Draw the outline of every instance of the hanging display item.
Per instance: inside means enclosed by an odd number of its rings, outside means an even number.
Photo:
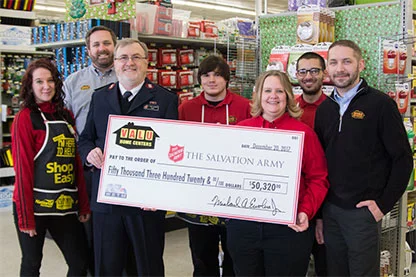
[[[66,21],[82,20],[87,19],[99,19],[114,20],[114,21],[130,19],[135,17],[135,0],[87,0],[89,1],[81,0],[66,0]]]

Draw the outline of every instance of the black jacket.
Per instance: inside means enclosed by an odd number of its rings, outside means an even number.
[[[85,164],[88,153],[97,146],[104,151],[104,147],[106,136],[108,116],[112,114],[118,115],[122,114],[119,99],[120,92],[118,82],[107,85],[95,91],[93,94],[85,127],[78,142],[80,155],[83,162]],[[168,119],[178,119],[178,99],[176,94],[170,92],[162,87],[152,83],[146,78],[145,82],[137,95],[133,98],[130,108],[126,115],[131,116],[135,116]],[[94,170],[92,180],[91,210],[106,213],[114,212],[114,205],[99,203],[97,201],[97,195],[101,170]],[[137,209],[129,207],[118,208],[118,212],[126,214],[137,213]]]
[[[330,184],[327,200],[334,204],[347,209],[353,209],[358,202],[365,200],[375,200],[381,211],[385,214],[390,211],[403,193],[408,183],[413,164],[412,154],[404,127],[402,119],[395,102],[385,94],[368,86],[364,79],[356,95],[351,101],[343,116],[340,116],[338,103],[334,100],[334,93],[318,107],[315,120],[315,128],[325,152],[328,163],[328,176]]]

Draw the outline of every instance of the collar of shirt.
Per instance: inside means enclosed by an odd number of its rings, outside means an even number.
[[[318,100],[312,103],[309,103],[304,100],[303,95],[303,94],[297,97],[297,100],[299,104],[299,107],[303,109],[304,108],[308,106],[318,106],[327,98],[325,94],[323,92],[318,99]]]
[[[128,99],[128,101],[131,101],[138,93],[142,87],[144,83],[144,80],[143,82],[134,88],[130,90],[129,90],[132,94]],[[127,91],[121,83],[119,83],[119,86],[121,94],[122,95]]]
[[[104,73],[97,68],[92,64],[91,65],[91,70],[92,68],[94,72],[100,77],[106,76],[110,76],[113,73],[114,69],[113,67],[106,71]]]
[[[362,78],[359,83],[344,94],[344,96],[340,96],[335,87],[334,91],[335,89],[334,97],[337,103],[339,104],[340,108],[340,113],[342,116],[348,107],[351,101],[358,92],[358,89],[362,82]]]

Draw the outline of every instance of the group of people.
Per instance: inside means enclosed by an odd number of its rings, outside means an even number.
[[[262,73],[257,80],[251,101],[229,91],[230,69],[220,56],[208,56],[199,65],[198,80],[204,90],[199,96],[178,106],[178,96],[145,78],[148,65],[148,50],[145,44],[135,39],[124,39],[117,42],[113,30],[97,25],[86,34],[87,50],[92,62],[90,66],[69,76],[64,83],[51,60],[39,59],[30,64],[23,78],[21,91],[22,109],[15,118],[12,130],[12,151],[15,162],[16,180],[13,198],[15,223],[22,255],[20,276],[39,276],[46,230],[50,232],[68,264],[68,276],[86,276],[88,271],[94,276],[164,276],[163,252],[165,211],[97,203],[97,195],[109,114],[146,117],[300,131],[304,133],[304,142],[296,222],[288,226],[261,222],[193,216],[194,221],[181,215],[188,222],[189,240],[195,276],[306,276],[310,256],[313,252],[317,276],[379,276],[381,219],[401,196],[405,189],[413,164],[412,154],[397,106],[387,95],[369,86],[359,75],[365,65],[360,48],[353,41],[341,40],[330,45],[327,67],[321,55],[310,52],[303,54],[297,62],[297,77],[304,93],[296,99],[286,73],[273,70]],[[335,87],[329,98],[322,93],[323,80],[328,75]],[[218,259],[220,242],[224,255],[221,274]]]

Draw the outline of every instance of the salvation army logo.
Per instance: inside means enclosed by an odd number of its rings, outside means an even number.
[[[183,160],[184,156],[184,146],[174,145],[175,146],[170,145],[170,147],[168,155],[169,159],[173,161],[174,162],[178,162],[182,160]]]

